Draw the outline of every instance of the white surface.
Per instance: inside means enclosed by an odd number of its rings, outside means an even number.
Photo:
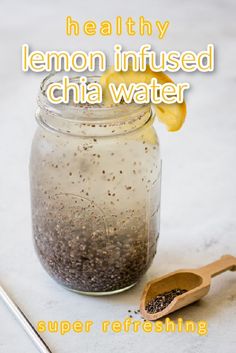
[[[177,313],[174,318],[181,317],[194,320],[208,320],[210,333],[205,337],[200,337],[196,334],[146,334],[101,334],[98,327],[102,320],[124,320],[128,309],[137,307],[144,283],[149,279],[179,268],[199,266],[211,261],[226,253],[236,254],[236,190],[235,186],[236,174],[235,160],[236,134],[235,107],[235,34],[235,15],[236,5],[234,0],[189,1],[119,1],[116,5],[111,1],[98,0],[82,1],[1,1],[0,34],[1,38],[0,99],[0,151],[1,163],[0,186],[1,190],[0,217],[1,226],[0,239],[0,281],[33,322],[41,320],[95,320],[95,329],[89,334],[70,334],[63,336],[48,333],[44,335],[53,352],[62,353],[88,352],[113,353],[142,351],[149,353],[164,352],[188,353],[233,352],[235,348],[236,282],[235,273],[226,273],[213,280],[211,292],[204,300]],[[188,80],[193,87],[188,95],[188,118],[181,132],[174,134],[168,133],[157,123],[162,148],[163,170],[161,235],[157,256],[150,270],[139,285],[124,294],[103,298],[83,297],[67,291],[53,282],[40,266],[32,247],[31,234],[28,171],[28,163],[31,139],[36,125],[34,121],[35,100],[41,78],[34,74],[23,74],[20,70],[20,46],[24,43],[29,43],[33,49],[105,49],[108,53],[117,41],[137,50],[141,44],[147,42],[153,43],[156,49],[199,50],[205,48],[208,43],[215,43],[217,52],[215,73],[209,74],[178,74],[179,81]],[[169,19],[171,23],[166,39],[161,42],[154,38],[127,37],[93,38],[67,38],[64,33],[64,19],[68,14],[82,21],[89,18],[97,20],[112,19],[117,15],[137,17],[143,15],[150,19]],[[30,341],[0,300],[0,353],[14,353],[37,352]]]

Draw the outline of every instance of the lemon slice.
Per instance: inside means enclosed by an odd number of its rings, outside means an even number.
[[[149,84],[152,78],[156,78],[160,84],[169,83],[167,82],[173,83],[172,79],[162,72],[157,73],[152,71],[148,66],[145,72],[140,72],[142,71],[135,72],[131,70],[126,71],[116,72],[112,66],[102,75],[100,79],[100,83],[104,89],[104,103],[108,105],[113,103],[112,98],[109,92],[108,87],[110,83],[114,83],[115,85],[119,85],[120,83],[124,83],[129,86],[132,83],[144,83]],[[178,131],[182,126],[185,120],[186,114],[186,105],[184,101],[183,103],[165,104],[167,103],[155,104],[154,106],[159,120],[166,125],[168,131]]]

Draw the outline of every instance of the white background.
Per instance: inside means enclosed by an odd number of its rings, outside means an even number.
[[[94,320],[95,327],[91,334],[69,334],[62,337],[56,333],[43,335],[54,353],[120,352],[157,352],[196,353],[200,352],[229,353],[235,350],[236,281],[234,273],[228,272],[213,280],[212,288],[208,296],[201,301],[175,314],[172,318],[207,320],[209,324],[209,333],[205,338],[194,334],[141,333],[137,334],[101,334],[98,326],[102,320],[124,320],[128,310],[137,308],[144,283],[149,279],[179,268],[200,266],[227,253],[236,254],[236,166],[235,151],[236,143],[235,86],[236,82],[235,63],[235,20],[236,4],[234,0],[136,1],[121,1],[116,2],[100,0],[78,1],[18,1],[0,0],[0,36],[1,40],[0,63],[0,169],[0,281],[35,325],[38,320]],[[50,50],[54,49],[77,50],[105,50],[109,55],[115,43],[121,43],[127,48],[137,49],[146,42],[152,43],[155,50],[202,50],[210,43],[214,43],[216,48],[216,68],[214,73],[208,74],[195,73],[174,75],[177,81],[189,81],[192,87],[187,96],[188,116],[183,129],[177,133],[168,133],[160,124],[156,124],[161,143],[163,164],[161,235],[157,256],[151,268],[140,284],[126,293],[112,297],[98,298],[80,296],[65,290],[52,281],[40,266],[32,247],[31,234],[28,165],[31,141],[36,125],[34,118],[36,98],[41,77],[35,74],[21,72],[21,44],[28,43],[32,49]],[[108,38],[80,36],[76,38],[68,38],[65,34],[65,18],[68,14],[81,22],[90,18],[98,22],[105,19],[112,21],[118,14],[125,18],[132,15],[135,21],[142,15],[151,20],[170,20],[170,26],[164,40],[160,41],[155,34],[150,38],[112,36]],[[0,300],[0,353],[32,353],[37,351]]]

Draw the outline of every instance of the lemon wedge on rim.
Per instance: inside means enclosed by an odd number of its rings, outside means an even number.
[[[104,104],[113,104],[112,99],[108,89],[109,84],[113,82],[116,86],[124,82],[127,86],[133,83],[144,83],[149,84],[152,78],[156,78],[160,84],[169,83],[167,82],[173,83],[172,79],[162,72],[153,72],[147,65],[147,69],[143,72],[140,71],[136,72],[132,70],[116,72],[113,67],[109,68],[100,78],[100,83],[104,89]],[[181,103],[168,104],[164,103],[158,104],[152,104],[155,108],[158,118],[162,123],[166,125],[168,131],[178,131],[182,126],[185,120],[186,114],[186,105],[184,101]]]

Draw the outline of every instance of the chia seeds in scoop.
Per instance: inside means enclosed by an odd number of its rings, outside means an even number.
[[[147,312],[151,314],[154,314],[163,310],[174,300],[174,298],[188,291],[185,289],[181,289],[177,288],[170,291],[158,294],[159,295],[155,297],[147,303],[146,307],[145,307]]]

